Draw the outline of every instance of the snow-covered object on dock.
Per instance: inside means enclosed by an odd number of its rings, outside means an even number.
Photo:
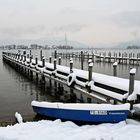
[[[129,111],[130,109],[130,104],[126,103],[126,104],[117,105],[105,104],[97,104],[79,103],[56,103],[44,102],[32,101],[31,105],[32,105],[34,112],[36,112],[38,114],[55,118],[63,119],[68,120],[75,121],[94,122],[117,122],[122,121],[126,119]]]

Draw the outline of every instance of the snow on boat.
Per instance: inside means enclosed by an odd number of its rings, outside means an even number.
[[[119,105],[104,104],[78,103],[64,103],[54,102],[56,103],[44,102],[32,101],[31,105],[32,105],[34,112],[36,112],[38,114],[45,116],[56,118],[67,120],[75,121],[94,122],[111,122],[109,123],[119,122],[124,120],[127,118],[130,108],[130,104],[128,103],[123,104]]]

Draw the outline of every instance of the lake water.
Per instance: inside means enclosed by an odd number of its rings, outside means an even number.
[[[2,61],[2,55],[0,55],[0,122],[7,121],[13,121],[15,112],[20,112],[25,120],[30,120],[34,119],[35,115],[31,107],[31,101],[34,100],[58,101],[69,102],[75,102],[75,100],[73,100],[72,96],[67,96],[69,95],[68,91],[69,91],[68,87],[62,87],[61,84],[59,88],[54,88],[54,82],[49,80],[50,79],[46,79],[46,83],[45,87],[40,84],[40,83],[35,81],[35,79],[32,80],[19,73]],[[118,77],[129,78],[129,72],[130,68],[134,67],[138,70],[137,71],[135,78],[136,80],[140,80],[140,66],[136,65],[125,65],[120,64],[117,68]],[[112,75],[113,71],[113,68],[112,63],[95,62],[93,67],[93,71],[99,73],[105,74]],[[45,58],[49,58],[49,57],[54,50],[43,50],[43,54]],[[80,60],[78,59],[74,59],[74,67],[76,68],[80,68]],[[121,51],[121,52],[125,51],[125,52],[129,50],[98,50],[98,52],[105,52],[103,51],[109,52],[107,51],[117,52]],[[70,66],[69,65],[69,60],[67,59],[62,59],[62,65]],[[34,56],[36,53],[39,57],[39,50],[35,50],[31,52]],[[87,61],[86,59],[84,62],[84,69],[87,70],[88,66]],[[136,53],[140,52],[140,50],[130,50],[135,53]],[[65,52],[65,50],[58,50],[58,52]],[[80,50],[75,50],[76,51],[82,51]],[[70,51],[74,51],[74,50],[70,50]],[[2,54],[2,49],[1,52]]]

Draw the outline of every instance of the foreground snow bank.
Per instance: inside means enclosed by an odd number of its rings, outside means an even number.
[[[78,140],[76,139],[85,140],[133,140],[131,139],[139,140],[140,138],[140,132],[139,134],[140,127],[140,123],[132,120],[123,121],[119,123],[115,124],[106,124],[92,125],[88,125],[78,126],[73,123],[68,121],[66,122],[62,122],[59,120],[54,121],[42,120],[43,121],[35,122],[30,122],[18,124],[14,125],[15,126],[0,127],[0,140],[30,140],[28,139],[37,140]]]

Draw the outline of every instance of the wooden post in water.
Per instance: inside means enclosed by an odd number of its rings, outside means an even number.
[[[94,53],[92,53],[92,62],[94,62]]]
[[[131,64],[131,54],[129,52],[129,64]]]
[[[134,66],[134,61],[135,55],[133,52],[133,64]]]
[[[58,61],[58,65],[61,65],[61,57],[59,57]]]
[[[45,67],[45,57],[43,55],[42,60],[42,67]]]
[[[76,99],[76,95],[75,97],[74,91],[72,87],[70,87],[70,99],[75,101]],[[70,73],[73,73],[73,60],[74,59],[70,58]]]
[[[32,54],[30,49],[30,51],[30,57]]]
[[[24,62],[26,62],[26,55],[24,55]]]
[[[56,70],[56,59],[54,59],[54,70]]]
[[[44,69],[45,65],[45,58],[46,57],[42,56],[42,66]],[[43,73],[42,74],[42,84],[45,84],[45,77]]]
[[[30,64],[32,61],[32,55],[30,55]]]
[[[130,70],[129,84],[129,95],[131,95],[133,93],[134,89],[134,79],[136,71],[136,69],[134,68]],[[131,110],[133,107],[133,100],[130,100]]]
[[[36,66],[38,63],[38,59],[36,54],[35,61]]]
[[[93,63],[89,63],[88,68],[88,80],[89,82],[92,81],[92,71]],[[88,92],[90,93],[91,91],[91,89],[89,85],[87,87]]]
[[[89,75],[88,76],[88,81],[90,82],[92,79],[92,71],[93,63],[89,63],[88,70]]]
[[[121,57],[121,53],[119,51],[119,62],[118,63],[120,64]]]
[[[123,65],[123,61],[124,57],[123,59],[124,55],[122,52],[122,63]]]
[[[132,94],[132,93],[134,89],[134,79],[136,71],[136,69],[134,68],[130,70],[129,84],[129,95]]]
[[[42,48],[40,51],[40,59],[42,62]]]
[[[117,64],[119,63],[115,62],[114,61],[113,68],[113,76],[117,77]]]
[[[38,65],[38,58],[36,54],[35,60],[35,64]],[[36,81],[38,81],[38,73],[36,71]]]
[[[55,60],[57,57],[57,51],[55,49],[54,56]]]
[[[52,56],[49,56],[49,63],[52,63]]]
[[[29,54],[27,54],[27,58],[29,58]]]
[[[138,59],[139,57],[137,53],[137,55],[137,66],[138,64]]]
[[[73,59],[71,57],[70,62],[70,73],[73,73]]]
[[[34,71],[30,70],[30,76],[32,80],[33,78],[33,72]],[[32,62],[32,57],[34,56],[30,55],[30,65]]]
[[[84,56],[83,51],[81,51],[81,68],[83,71],[83,66]]]

